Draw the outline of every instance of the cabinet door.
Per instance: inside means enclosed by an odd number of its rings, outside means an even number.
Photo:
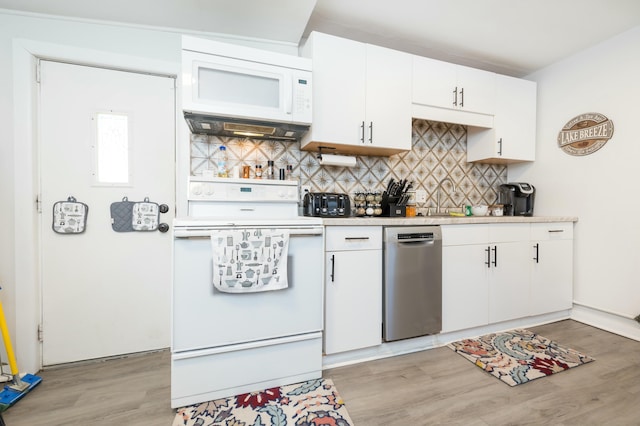
[[[313,119],[311,128],[302,141],[302,148],[311,141],[330,142],[336,144],[360,144],[363,136],[361,126],[365,119],[365,79],[366,53],[365,44],[320,33],[312,33],[303,52],[313,58]]]
[[[502,157],[514,160],[527,161],[535,161],[536,112],[536,82],[505,76],[500,76],[496,94],[497,100],[497,109],[494,123],[498,140],[502,139]]]
[[[573,296],[573,224],[569,223],[532,224],[532,236],[534,240],[532,244],[532,260],[533,264],[532,273],[530,314],[535,315],[564,310],[572,308]]]
[[[528,240],[502,243],[494,243],[490,244],[491,254],[491,267],[489,291],[489,322],[493,323],[528,316],[529,308],[531,274],[530,257],[530,246]]]
[[[467,162],[480,161],[494,163],[506,163],[535,160],[536,114],[536,83],[529,81],[502,75],[496,75],[496,87],[495,94],[496,104],[494,122],[494,127],[490,129],[468,128]]]
[[[412,121],[411,93],[412,58],[410,54],[367,44],[366,49],[366,132],[365,145],[382,148],[394,148],[411,151],[412,139],[411,119]]]
[[[535,315],[571,309],[573,301],[573,262],[572,249],[573,243],[570,239],[560,241],[550,241],[538,242],[536,253],[538,261],[534,263],[532,277],[530,314]]]
[[[419,56],[413,56],[413,76],[412,103],[451,109],[456,107],[454,104],[455,99],[456,77],[456,65],[449,63]]]
[[[496,101],[495,96],[495,74],[491,72],[476,69],[464,66],[457,66],[456,71],[457,104],[459,108],[465,111],[486,114],[494,114]]]
[[[325,337],[324,341],[325,349],[325,354],[330,354],[382,344],[382,250],[367,250],[365,251],[338,251],[326,253],[325,276]]]
[[[443,303],[442,310],[443,314],[442,331],[447,332],[485,325],[489,323],[488,282],[488,245],[443,246],[443,265],[442,269],[443,279]]]

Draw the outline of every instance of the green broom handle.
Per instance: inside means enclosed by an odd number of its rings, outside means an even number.
[[[16,360],[15,356],[11,342],[10,337],[5,318],[4,311],[0,300],[0,328],[6,351],[10,367],[11,373],[15,377],[18,373],[18,369]]]

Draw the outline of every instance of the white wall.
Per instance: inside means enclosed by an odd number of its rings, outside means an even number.
[[[508,170],[509,181],[527,181],[535,185],[537,190],[535,210],[537,215],[574,215],[579,217],[575,230],[574,300],[577,309],[586,306],[597,312],[613,314],[632,337],[640,336],[640,327],[630,319],[640,314],[640,230],[638,222],[640,211],[640,125],[640,26],[526,77],[538,82],[537,129],[536,161],[532,164],[512,165]],[[575,157],[564,153],[557,145],[557,133],[573,117],[586,112],[602,113],[614,122],[614,137],[598,151],[587,156]]]
[[[181,33],[170,29],[139,28],[87,21],[55,18],[40,15],[22,14],[0,10],[0,201],[0,285],[3,289],[0,294],[21,371],[36,372],[41,364],[36,330],[40,317],[40,286],[38,273],[38,229],[39,219],[34,209],[38,187],[37,176],[37,114],[37,87],[33,81],[34,69],[32,62],[34,56],[173,75],[179,75],[180,61]],[[218,34],[190,34],[291,54],[297,54],[297,46],[258,40],[236,39]],[[188,143],[184,143],[187,154],[186,166],[188,171]],[[43,214],[47,214],[49,207],[43,206]],[[183,119],[177,123],[186,129]],[[178,104],[178,120],[181,109]]]

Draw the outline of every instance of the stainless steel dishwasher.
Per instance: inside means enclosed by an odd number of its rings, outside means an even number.
[[[410,226],[408,227],[384,227],[383,268],[384,279],[383,292],[383,340],[392,341],[441,332],[442,316],[442,240],[440,226]]]

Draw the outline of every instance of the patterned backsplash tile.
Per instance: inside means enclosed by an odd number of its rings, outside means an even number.
[[[437,186],[444,178],[448,178],[456,185],[456,192],[452,193],[450,183],[444,183],[440,202],[444,208],[459,207],[464,204],[494,204],[496,197],[496,190],[499,185],[507,182],[507,169],[505,165],[466,163],[467,128],[461,125],[414,119],[412,123],[412,151],[387,157],[357,156],[356,166],[350,168],[331,166],[320,166],[315,152],[301,151],[299,143],[230,138],[201,135],[191,135],[191,175],[200,175],[206,170],[216,171],[216,154],[221,143],[227,147],[229,168],[236,166],[250,165],[253,173],[256,163],[266,167],[267,160],[274,160],[276,171],[289,165],[293,165],[293,176],[316,192],[345,192],[351,195],[359,191],[383,191],[391,178],[396,180],[405,179],[412,181],[415,189],[427,191],[427,201],[417,208],[435,207]]]

